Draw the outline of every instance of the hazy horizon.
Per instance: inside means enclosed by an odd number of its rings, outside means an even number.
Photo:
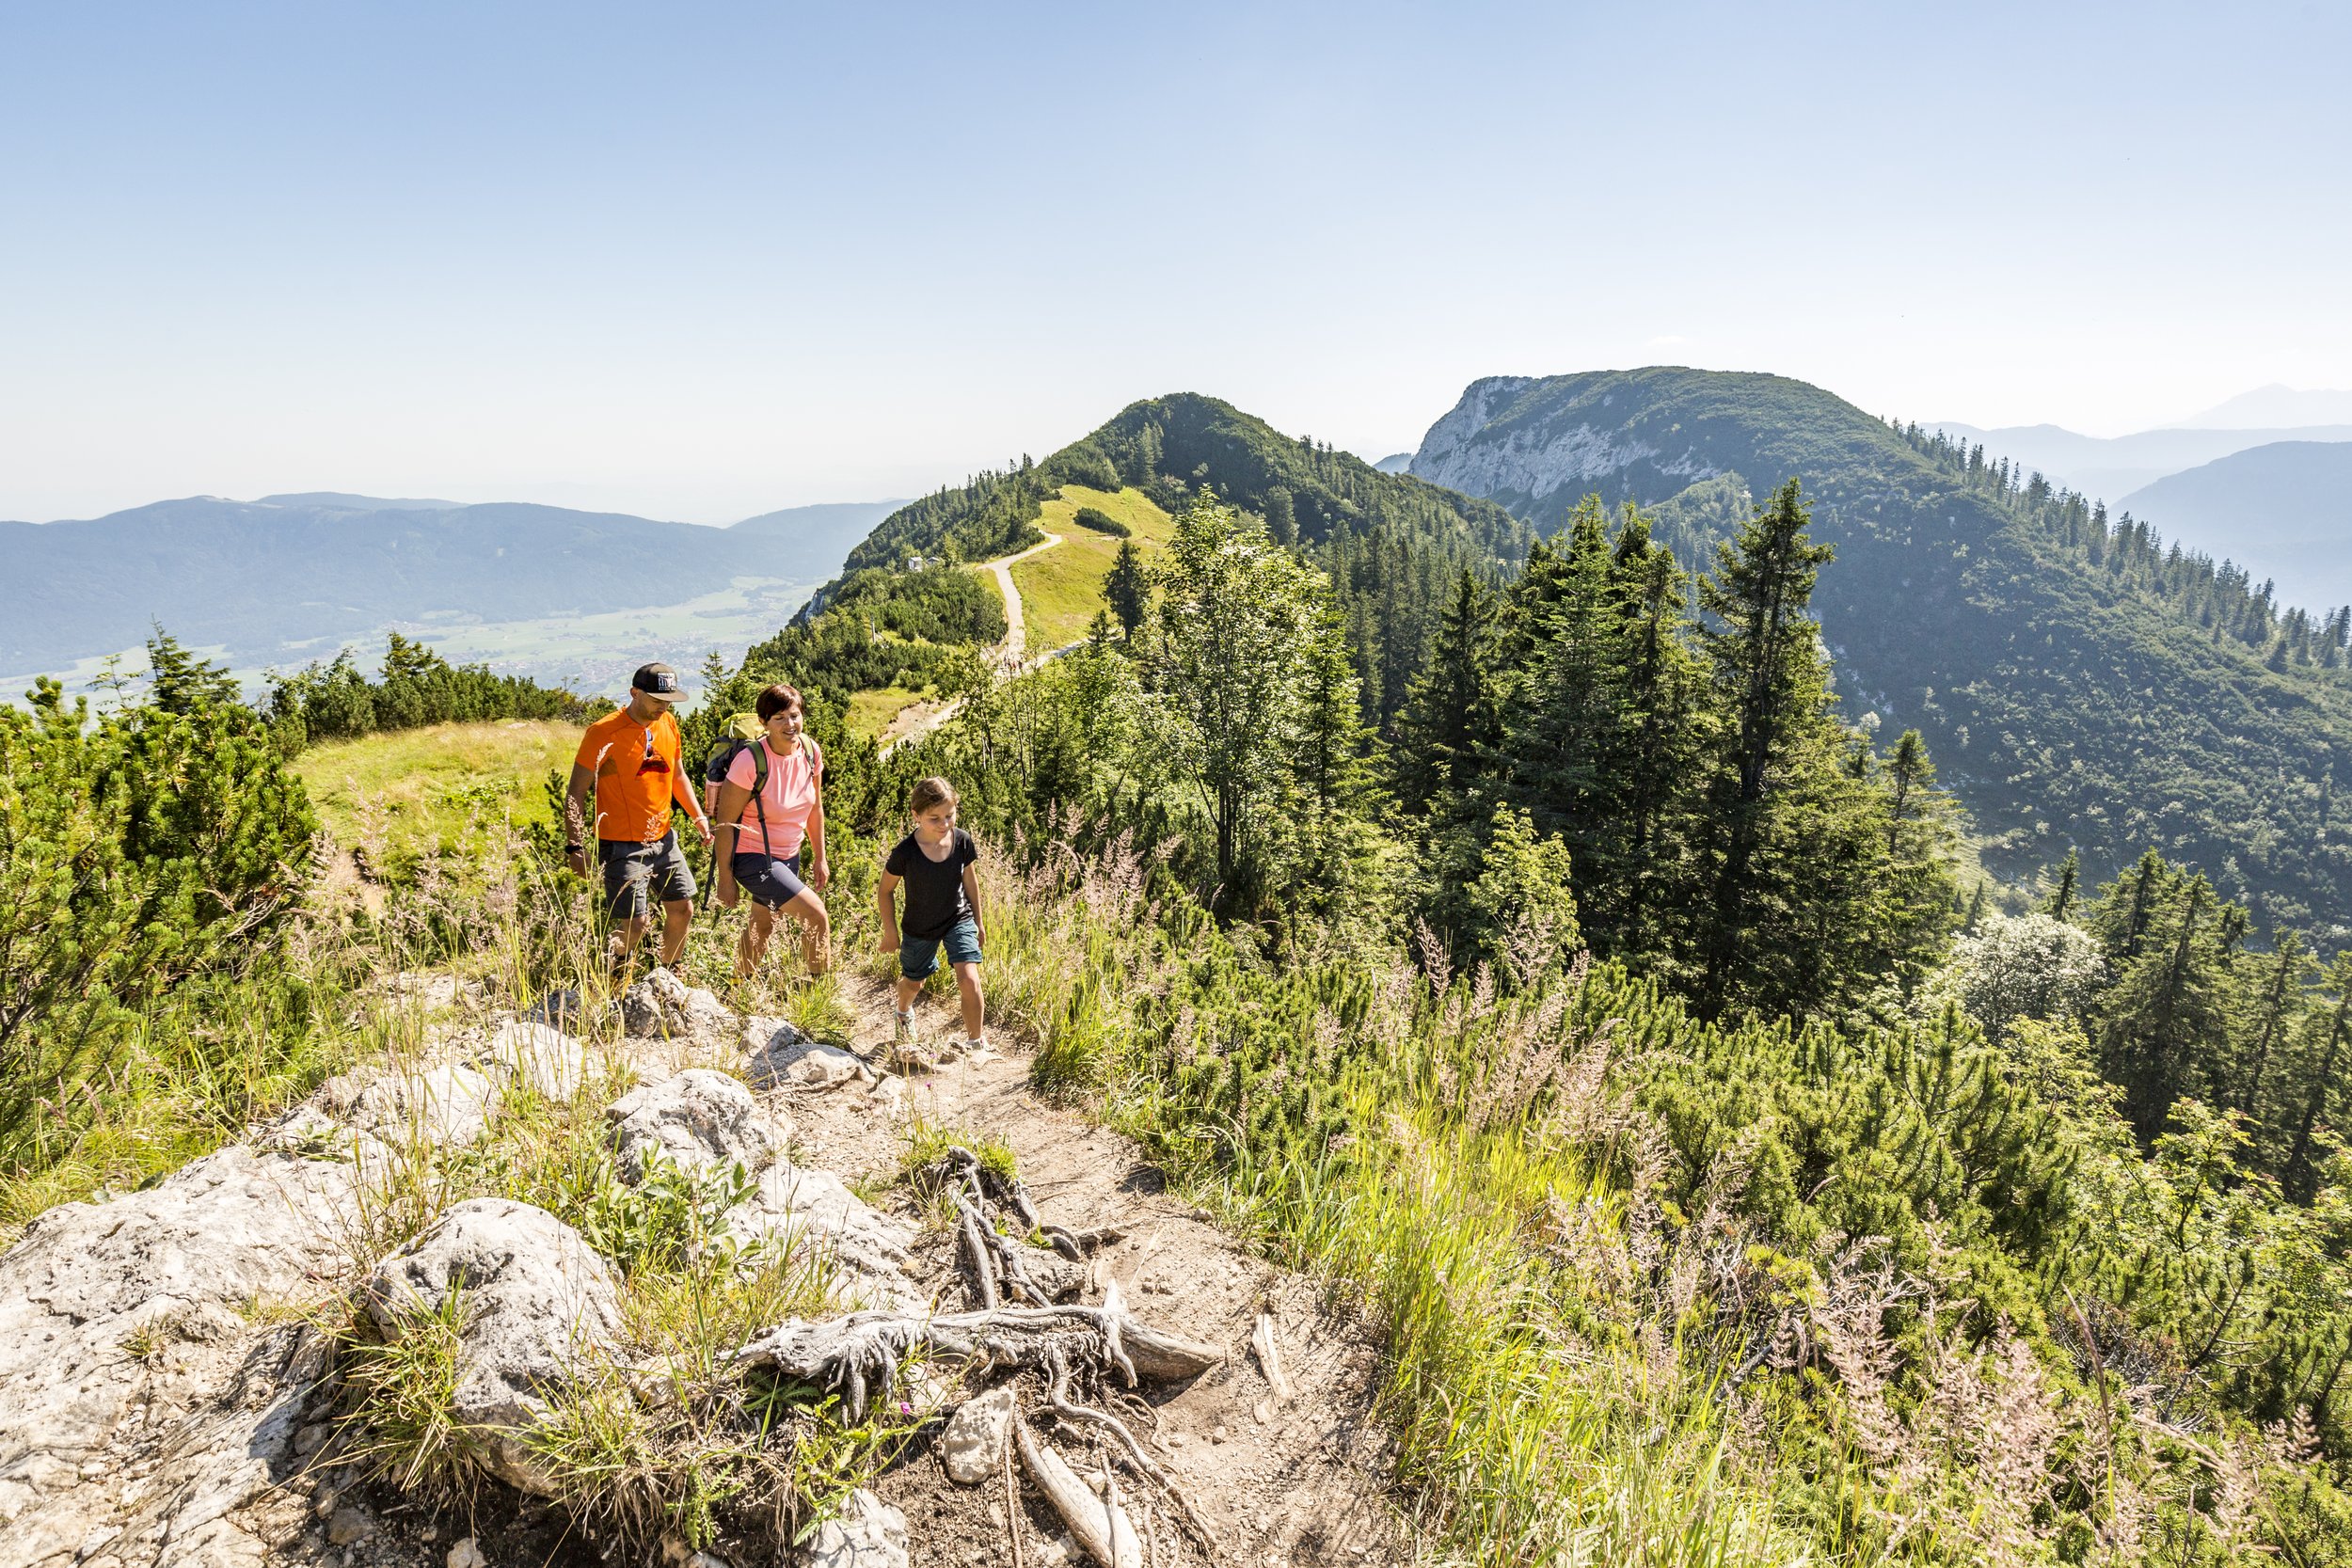
[[[1830,5],[1771,17],[1740,6],[1621,9],[1203,7],[1152,15],[564,7],[325,9],[279,4],[119,11],[16,9],[0,20],[0,189],[16,243],[0,251],[2,518],[87,517],[168,497],[323,490],[531,500],[710,524],[807,502],[912,494],[1078,436],[1133,398],[1196,389],[1372,458],[1410,448],[1470,379],[1667,362],[1798,376],[1880,414],[2110,436],[2172,424],[2267,386],[2352,387],[2352,327],[2333,271],[2352,231],[2342,158],[2352,110],[2329,75],[2352,40],[2352,17],[2283,4],[2230,12],[1999,6],[1963,17]]]

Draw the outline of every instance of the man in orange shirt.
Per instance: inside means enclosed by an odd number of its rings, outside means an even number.
[[[670,819],[673,802],[687,812],[706,843],[712,837],[709,822],[681,768],[682,736],[670,706],[682,695],[675,671],[665,664],[652,662],[634,673],[628,705],[587,727],[571,770],[564,809],[566,860],[576,875],[587,876],[586,832],[592,790],[596,845],[610,916],[617,923],[612,960],[625,974],[649,925],[652,904],[658,899],[664,911],[661,963],[674,967],[681,957],[691,922],[695,882]]]

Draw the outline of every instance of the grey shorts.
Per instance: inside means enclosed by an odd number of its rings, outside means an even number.
[[[675,829],[657,843],[599,840],[598,852],[606,893],[606,910],[612,919],[648,919],[655,905],[692,900],[697,887]]]

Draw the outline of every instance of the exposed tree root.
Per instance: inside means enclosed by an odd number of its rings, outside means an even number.
[[[1140,1541],[1123,1508],[1118,1502],[1115,1486],[1106,1486],[1105,1496],[1096,1497],[1052,1448],[1037,1439],[1025,1421],[1016,1418],[1013,1433],[1025,1468],[1069,1529],[1073,1538],[1104,1568],[1145,1568]]]
[[[1143,1379],[1176,1381],[1197,1376],[1224,1358],[1216,1348],[1151,1328],[1133,1316],[1114,1287],[1103,1306],[1008,1307],[929,1317],[883,1310],[861,1311],[828,1320],[788,1320],[737,1351],[737,1359],[772,1367],[785,1375],[844,1393],[850,1418],[861,1418],[872,1394],[888,1395],[900,1364],[918,1350],[939,1359],[983,1360],[993,1367],[1042,1368],[1057,1350],[1070,1362],[1116,1367],[1131,1387]]]

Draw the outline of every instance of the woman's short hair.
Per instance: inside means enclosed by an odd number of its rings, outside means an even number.
[[[918,816],[941,804],[952,806],[958,804],[958,796],[953,786],[944,778],[932,776],[920,779],[913,785],[909,799],[909,812]]]
[[[755,711],[762,723],[794,707],[799,707],[805,713],[804,702],[801,692],[789,684],[777,683],[766,687],[755,699]]]

